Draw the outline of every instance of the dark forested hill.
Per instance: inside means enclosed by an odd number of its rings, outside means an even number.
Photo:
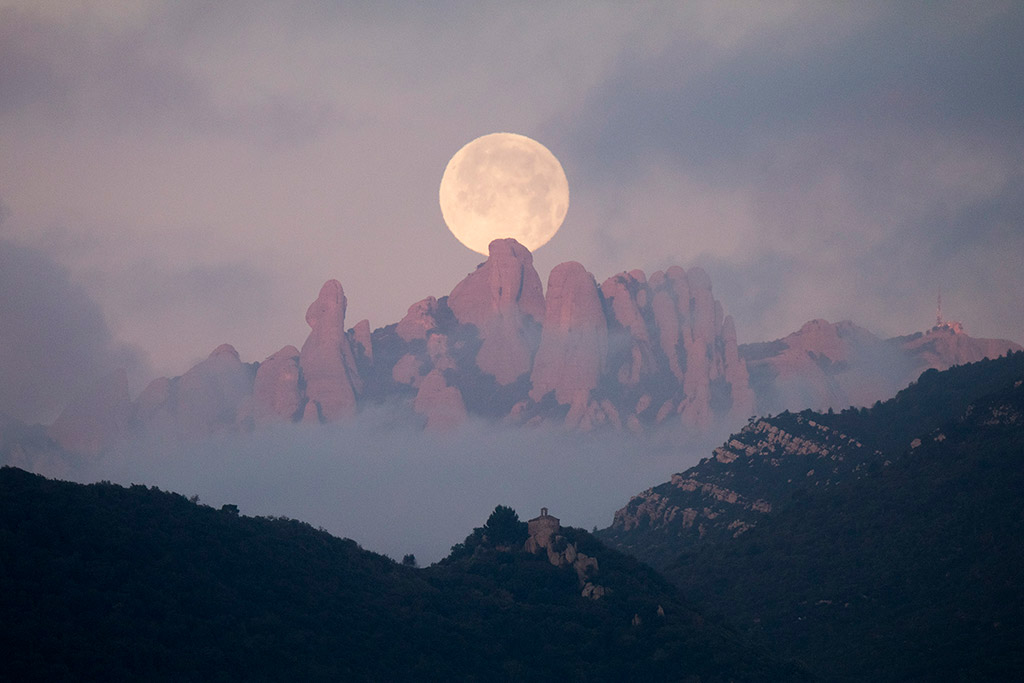
[[[828,490],[884,469],[928,439],[937,428],[961,420],[971,405],[996,392],[1011,388],[1024,377],[1024,351],[943,371],[930,370],[890,400],[872,407],[825,413],[806,411],[754,419],[696,466],[672,476],[670,480],[636,495],[615,514],[613,525],[597,534],[604,542],[642,558],[656,567],[664,568],[681,552],[710,543],[736,538],[810,491]]]
[[[618,680],[643,677],[655,680],[806,680],[803,670],[777,661],[733,632],[704,618],[683,600],[675,587],[633,559],[606,548],[584,531],[563,529],[551,551],[526,552],[521,538],[497,543],[485,527],[471,535],[445,562],[423,569],[404,566],[294,520],[243,517],[231,506],[216,510],[152,488],[101,483],[87,486],[50,480],[5,467],[0,472],[0,635],[4,647],[3,676],[12,680]]]
[[[637,497],[616,516],[616,527],[601,533],[607,540],[652,558],[703,609],[715,611],[767,646],[806,662],[816,674],[839,680],[1011,680],[1024,674],[1024,477],[1024,352],[925,375],[895,398],[870,408],[834,414],[785,414],[753,423],[700,465]]]

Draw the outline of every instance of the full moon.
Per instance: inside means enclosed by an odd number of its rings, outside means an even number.
[[[439,193],[440,205],[444,221],[457,239],[469,248],[486,256],[491,240],[512,237],[532,252],[546,244],[560,228],[568,209],[569,191],[567,179],[558,159],[544,146],[531,138],[511,133],[494,133],[477,138],[464,146],[449,161],[442,177]]]

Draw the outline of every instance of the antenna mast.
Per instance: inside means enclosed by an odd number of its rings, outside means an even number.
[[[941,288],[938,292],[937,303],[936,327],[943,327],[943,322],[941,304]]]

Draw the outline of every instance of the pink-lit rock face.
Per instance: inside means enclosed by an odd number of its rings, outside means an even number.
[[[445,430],[454,428],[464,423],[467,418],[467,411],[460,391],[456,388],[448,385],[441,370],[435,369],[430,372],[422,379],[414,404],[415,412],[427,418],[426,428],[432,430]]]
[[[724,368],[724,378],[730,388],[732,403],[730,410],[730,416],[732,420],[737,421],[755,415],[756,405],[755,394],[749,383],[749,375],[746,365],[739,356],[737,336],[732,316],[724,316],[721,337]]]
[[[449,345],[447,335],[436,333],[427,337],[426,342],[426,347],[427,355],[430,361],[432,369],[442,371],[453,369],[457,366],[450,354]]]
[[[422,362],[414,354],[404,354],[394,365],[391,372],[392,378],[396,383],[409,385],[414,387],[418,386],[421,379],[420,369]]]
[[[844,408],[850,405],[865,405],[895,393],[897,385],[908,372],[908,359],[900,359],[896,349],[868,331],[847,320],[834,324],[820,318],[805,323],[798,331],[769,344],[773,353],[768,355],[749,353],[748,366],[759,376],[773,377],[772,397],[775,403],[764,403],[759,407],[765,412],[773,412],[779,406],[797,406],[817,409]],[[894,367],[890,361],[899,361],[903,367]],[[769,343],[756,346],[768,349]]]
[[[191,369],[177,380],[176,412],[178,427],[181,433],[189,435],[195,434],[204,435],[233,427],[239,406],[252,391],[254,377],[250,367],[242,363],[236,350],[231,345],[225,344],[215,349],[208,358]]]
[[[833,323],[817,318],[806,323],[797,331],[779,340],[747,345],[741,349],[753,376],[758,378],[755,388],[759,397],[756,411],[762,414],[787,409],[811,408],[821,410],[829,408],[840,409],[850,406],[866,406],[890,397],[929,368],[944,370],[954,365],[972,362],[1005,354],[1009,350],[1019,350],[1021,346],[1007,340],[971,338],[955,323],[937,326],[926,332],[884,340],[849,321]]]
[[[865,404],[894,393],[899,387],[891,386],[896,380],[892,375],[903,376],[908,368],[887,368],[886,356],[894,356],[881,339],[849,322],[835,323],[814,319],[792,334],[769,344],[752,345],[747,365],[757,377],[772,377],[771,402],[763,401],[759,408],[762,412],[772,412],[781,407],[824,409],[831,408],[842,409],[851,404]],[[879,361],[859,369],[861,356],[876,356]],[[758,353],[754,346],[766,349]]]
[[[242,363],[236,349],[227,343],[216,348],[209,357],[192,368],[183,375],[172,379],[160,378],[153,380],[140,395],[134,405],[134,419],[148,432],[187,438],[201,438],[216,432],[234,429],[238,416],[252,395],[254,375],[251,365]]]
[[[618,273],[599,286],[579,262],[563,263],[550,272],[546,299],[529,252],[513,239],[493,241],[488,259],[454,288],[447,300],[427,297],[411,305],[400,323],[373,331],[365,319],[345,333],[346,297],[338,281],[327,281],[305,315],[311,330],[300,351],[288,345],[258,365],[243,363],[232,345],[223,345],[181,377],[154,379],[131,405],[123,372],[103,379],[84,396],[71,402],[48,432],[65,450],[93,454],[136,431],[170,437],[201,438],[222,430],[252,429],[275,422],[328,422],[356,414],[359,402],[391,401],[426,419],[429,429],[453,428],[473,415],[527,426],[557,420],[569,429],[583,431],[606,429],[642,432],[662,424],[680,423],[699,432],[722,422],[740,424],[752,415],[807,408],[822,409],[871,404],[889,397],[928,368],[942,369],[1021,349],[1013,341],[969,338],[959,323],[943,323],[924,333],[884,340],[849,322],[813,320],[783,339],[738,347],[735,325],[712,294],[710,279],[703,270],[672,267],[647,276],[640,270]]]
[[[397,325],[396,332],[400,338],[407,342],[416,339],[425,339],[429,331],[437,327],[438,323],[436,316],[438,308],[437,298],[430,296],[410,306],[406,315]]]
[[[353,351],[357,353],[361,353],[368,363],[372,364],[373,360],[373,350],[370,323],[366,318],[357,323],[351,331],[351,335],[353,344]]]
[[[543,319],[545,306],[541,281],[534,267],[531,253],[512,238],[491,241],[488,259],[454,288],[448,299],[448,305],[457,320],[461,323],[475,326],[482,342],[474,362],[485,373],[493,375],[499,384],[508,385],[525,373],[529,372],[536,347],[536,323]]]
[[[559,404],[572,404],[580,391],[588,392],[596,388],[603,369],[607,353],[607,326],[597,285],[592,275],[578,262],[568,262],[556,266],[551,272],[548,283],[547,304],[540,346],[537,352],[531,377],[532,388],[529,396],[535,401],[539,401],[552,390]]]
[[[601,286],[609,316],[610,338],[609,371],[622,386],[643,388],[653,383],[664,387],[666,378],[671,376],[679,386],[671,396],[661,399],[653,417],[657,424],[676,414],[687,425],[701,429],[709,427],[715,419],[748,416],[753,409],[754,399],[749,383],[745,364],[739,356],[734,324],[713,297],[709,277],[699,267],[686,271],[676,266],[653,274],[648,281],[640,270],[613,276]],[[653,409],[650,394],[644,393],[636,405],[635,416]],[[638,421],[626,417],[626,425],[637,430]]]
[[[354,355],[344,330],[344,320],[347,303],[342,286],[335,280],[330,280],[324,284],[316,301],[312,303],[307,311],[306,320],[312,329],[303,346],[300,355],[300,366],[306,382],[306,397],[316,406],[319,419],[329,422],[356,415],[356,397],[362,386],[356,367]],[[309,408],[306,412],[312,420]]]
[[[258,367],[253,388],[251,413],[256,425],[296,421],[304,404],[304,396],[300,389],[299,350],[289,344],[268,358]]]
[[[609,302],[610,358],[612,365],[608,368],[620,384],[631,387],[637,386],[643,378],[658,372],[650,334],[644,315],[649,307],[649,290],[642,270],[630,273],[622,273],[606,280],[601,286],[602,296]]]

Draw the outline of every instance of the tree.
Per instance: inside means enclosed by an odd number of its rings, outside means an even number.
[[[511,546],[522,545],[528,537],[527,523],[520,521],[517,512],[509,506],[498,505],[490,515],[483,529],[485,536],[490,543],[496,546]]]
[[[409,553],[403,556],[401,564],[404,566],[414,567],[418,567],[417,561],[414,554]]]

